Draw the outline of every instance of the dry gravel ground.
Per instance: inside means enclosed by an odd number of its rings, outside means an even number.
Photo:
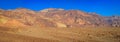
[[[12,30],[14,29],[10,29],[8,30],[9,29],[0,28],[0,42],[120,42],[120,28],[43,28],[33,27],[29,27],[31,28],[21,29],[16,29]],[[17,31],[14,31],[15,30]]]

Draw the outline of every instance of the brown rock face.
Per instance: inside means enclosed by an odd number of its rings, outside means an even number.
[[[39,12],[37,12],[30,10],[22,8],[17,8],[19,9],[11,10],[0,10],[0,25],[1,25],[5,24],[9,26],[9,25],[14,26],[33,26],[48,27],[83,27],[87,26],[96,27],[103,26],[101,27],[105,26],[109,26],[120,27],[120,16],[116,17],[103,17],[94,13],[87,13],[77,10],[71,10],[57,9],[51,8],[42,10]]]

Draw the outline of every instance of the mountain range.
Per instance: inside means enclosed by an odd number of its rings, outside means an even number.
[[[68,10],[53,8],[44,9],[39,11],[35,11],[23,8],[16,8],[18,9],[10,10],[2,10],[1,8],[0,13],[0,27],[10,27],[8,28],[12,27],[10,28],[25,27],[33,26],[46,27],[58,27],[67,28],[82,27],[120,27],[120,16],[102,16],[97,14],[93,12],[94,13],[89,13],[78,10]]]

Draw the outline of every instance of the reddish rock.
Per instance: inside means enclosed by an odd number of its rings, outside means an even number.
[[[88,13],[78,10],[68,10],[60,9],[52,8],[41,10],[40,12],[36,12],[28,9],[22,8],[17,8],[19,9],[11,10],[0,10],[0,16],[2,16],[2,18],[6,18],[10,19],[10,20],[6,22],[6,25],[21,26],[33,26],[48,27],[82,27],[86,26],[97,27],[101,26],[99,27],[109,26],[120,27],[120,18],[119,18],[120,16],[116,17],[105,17],[98,15],[95,13]],[[4,25],[2,24],[0,24],[0,25]]]

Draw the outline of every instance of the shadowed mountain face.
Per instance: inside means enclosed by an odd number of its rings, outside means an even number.
[[[114,16],[108,17],[104,17],[94,13],[86,13],[79,10],[70,10],[58,9],[50,8],[42,10],[38,12],[37,12],[30,10],[22,8],[17,8],[19,9],[11,10],[0,10],[0,26],[7,27],[7,26],[10,27],[18,27],[33,26],[48,27],[69,27],[67,28],[72,27],[120,27],[120,16]]]

